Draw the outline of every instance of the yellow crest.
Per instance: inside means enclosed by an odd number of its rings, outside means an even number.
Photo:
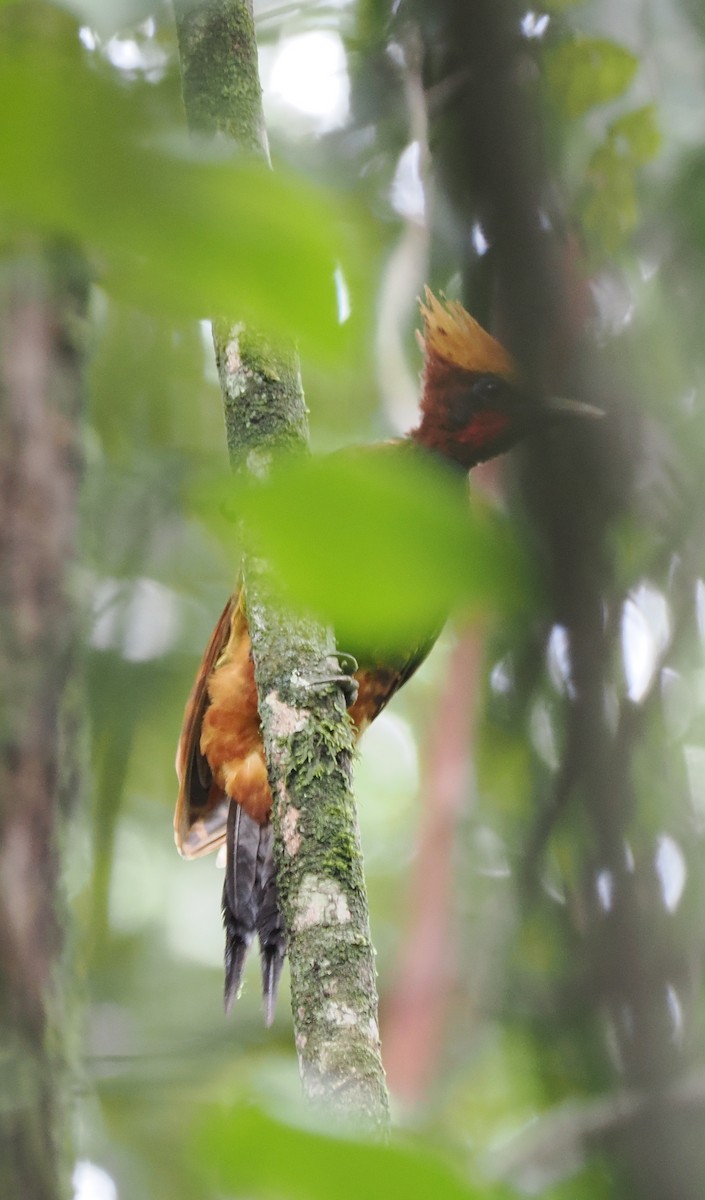
[[[425,303],[420,301],[419,306],[424,325],[424,335],[417,334],[417,338],[424,353],[441,359],[468,372],[495,374],[509,379],[516,378],[516,369],[510,357],[498,341],[485,331],[464,308],[460,302],[448,300],[444,297],[437,298],[427,286],[425,292]]]

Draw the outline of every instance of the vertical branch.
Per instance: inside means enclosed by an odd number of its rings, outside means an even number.
[[[66,1096],[65,1018],[60,980],[64,922],[59,887],[59,845],[63,819],[76,787],[75,715],[69,689],[75,661],[76,614],[68,577],[75,554],[77,500],[80,458],[77,426],[80,396],[80,358],[72,338],[77,308],[83,304],[84,282],[77,274],[73,288],[68,281],[69,254],[54,269],[38,255],[11,262],[5,271],[0,299],[0,677],[2,724],[0,728],[0,1029],[2,1069],[0,1073],[0,1194],[36,1200],[58,1200],[68,1194],[70,1158]]]
[[[333,1111],[382,1129],[388,1122],[388,1101],[379,1048],[376,982],[356,813],[351,788],[352,734],[341,688],[315,682],[331,675],[332,636],[314,622],[291,617],[276,604],[266,564],[249,557],[243,568],[263,735],[274,802],[273,815],[280,898],[288,930],[296,1045],[305,1093]],[[249,152],[267,157],[251,2],[220,0],[199,4],[177,0],[176,9],[186,111],[193,131],[227,135]],[[271,347],[260,334],[218,320],[214,326],[214,341],[224,403],[227,440],[233,469],[261,476],[267,473],[275,450],[303,451],[307,441],[307,423],[296,354]]]

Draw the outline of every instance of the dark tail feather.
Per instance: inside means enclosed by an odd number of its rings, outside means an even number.
[[[226,925],[225,972],[224,999],[224,1009],[227,1016],[230,1012],[239,993],[242,979],[242,975],[251,937],[247,940],[235,935],[231,935]]]
[[[279,982],[286,952],[286,935],[279,903],[273,854],[273,834],[271,824],[261,830],[258,860],[258,900],[257,929],[260,946],[262,985],[266,1026],[272,1025]]]
[[[222,906],[226,938],[225,953],[225,1012],[229,1012],[239,992],[245,960],[255,932],[259,935],[266,1025],[270,1025],[273,1019],[277,988],[286,950],[285,933],[279,908],[272,849],[273,844],[271,825],[258,825],[236,802],[231,802],[228,814],[226,843],[227,857]]]
[[[256,909],[255,888],[260,827],[232,800],[228,811],[226,841],[226,871],[223,891],[222,906],[225,934],[225,981],[224,1000],[225,1012],[229,1013],[239,991],[245,959],[256,930]]]

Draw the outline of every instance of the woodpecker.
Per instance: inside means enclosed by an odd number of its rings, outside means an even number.
[[[237,590],[228,600],[207,647],[187,704],[177,755],[179,790],[174,822],[176,844],[183,857],[196,858],[226,844],[226,867],[222,906],[225,929],[225,1010],[229,1012],[239,990],[245,958],[255,934],[259,937],[266,1024],[271,1024],[280,974],[286,951],[286,934],[278,903],[270,818],[272,803],[260,727],[250,638],[242,593]],[[501,344],[481,327],[459,302],[439,299],[427,288],[420,309],[424,331],[416,336],[424,356],[420,423],[403,438],[385,445],[403,450],[411,445],[464,471],[505,451],[522,438],[565,417],[602,415],[599,410],[580,402],[533,395],[523,384],[514,363]],[[385,662],[361,662],[354,671],[347,709],[359,736],[424,660],[440,631],[422,633],[408,653]]]

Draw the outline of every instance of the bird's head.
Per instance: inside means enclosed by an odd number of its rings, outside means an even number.
[[[578,416],[602,416],[600,409],[576,401],[533,395],[523,386],[513,361],[498,341],[486,332],[457,301],[440,300],[426,287],[424,303],[419,304],[425,331],[417,336],[424,354],[423,394],[421,403],[422,417],[419,427],[411,433],[414,441],[467,469],[507,450],[525,436],[567,417]]]

